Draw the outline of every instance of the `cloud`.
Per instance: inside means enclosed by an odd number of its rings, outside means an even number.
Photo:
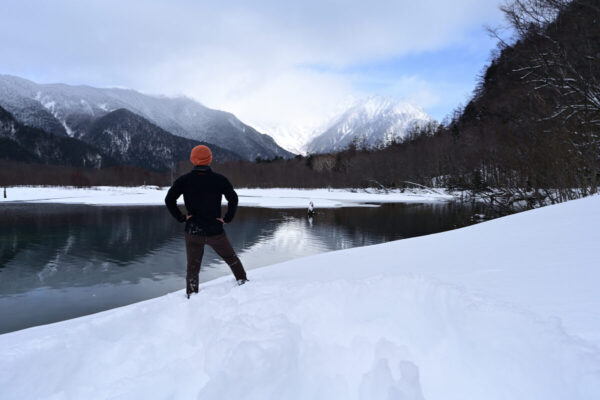
[[[0,20],[0,33],[3,38],[0,72],[16,74],[42,82],[61,82],[102,86],[120,85],[154,93],[183,94],[196,98],[209,106],[234,112],[247,122],[267,126],[311,126],[330,113],[338,102],[349,96],[362,95],[365,88],[355,84],[363,79],[344,70],[358,63],[384,63],[389,59],[422,52],[433,52],[453,45],[470,42],[473,29],[499,20],[498,0],[346,1],[319,0],[293,1],[252,1],[132,0],[128,1],[104,0],[72,0],[40,1],[23,0],[3,4]],[[435,104],[440,93],[426,83],[417,71],[398,71],[398,81],[416,89],[405,97],[427,104]],[[318,65],[326,68],[309,68]]]

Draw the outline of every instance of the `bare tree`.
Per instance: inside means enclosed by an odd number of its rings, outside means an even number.
[[[521,40],[528,40],[530,56],[523,58],[523,62],[513,70],[521,80],[531,85],[532,95],[548,111],[537,117],[539,124],[547,127],[548,131],[565,131],[560,144],[566,147],[569,153],[570,165],[566,166],[575,176],[582,195],[596,192],[598,187],[600,144],[600,30],[596,22],[600,17],[600,3],[596,0],[512,0],[501,7],[507,19]]]

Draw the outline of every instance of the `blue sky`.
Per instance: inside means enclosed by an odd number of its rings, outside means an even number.
[[[210,107],[231,111],[244,121],[284,141],[306,136],[320,127],[351,100],[373,95],[391,96],[420,105],[433,117],[440,120],[468,98],[483,67],[488,61],[496,42],[485,33],[484,25],[497,26],[503,22],[498,6],[501,0],[410,0],[351,0],[257,1],[171,0],[22,0],[4,3],[0,15],[1,54],[0,73],[18,75],[41,83],[58,82],[73,84],[128,87],[149,93],[190,96]]]
[[[307,65],[306,68],[324,72],[332,72],[345,75],[353,82],[353,86],[361,93],[372,93],[410,100],[422,106],[431,116],[440,121],[457,107],[466,103],[471,96],[477,80],[491,60],[491,52],[496,46],[496,40],[488,36],[483,26],[479,26],[470,33],[471,39],[435,50],[419,51],[373,62],[357,63],[341,68],[331,67],[324,65]]]

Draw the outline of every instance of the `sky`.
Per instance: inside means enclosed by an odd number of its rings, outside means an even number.
[[[421,106],[433,117],[440,121],[468,99],[497,42],[488,36],[483,26],[497,26],[503,23],[499,7],[501,0],[397,0],[343,1],[321,0],[288,1],[96,0],[1,0],[0,27],[0,73],[16,75],[41,83],[84,84],[99,87],[127,87],[151,94],[184,95],[195,99],[209,107],[232,112],[244,122],[273,135],[306,135],[318,129],[350,102],[372,95],[389,96]]]

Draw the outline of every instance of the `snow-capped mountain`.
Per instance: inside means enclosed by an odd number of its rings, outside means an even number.
[[[433,120],[420,107],[388,97],[373,96],[357,102],[335,119],[328,128],[309,142],[306,147],[307,153],[320,153],[337,152],[345,149],[355,140],[362,141],[367,148],[390,145],[393,141],[402,139],[413,128],[425,125]]]
[[[257,157],[270,159],[276,156],[289,157],[293,155],[282,148],[268,135],[259,133],[253,128],[241,122],[231,113],[210,109],[191,99],[184,97],[151,96],[133,90],[112,88],[96,88],[88,86],[73,86],[61,84],[38,84],[28,80],[8,75],[0,75],[0,105],[8,110],[22,123],[45,130],[59,136],[82,137],[95,121],[112,111],[124,108],[147,119],[161,128],[175,135],[220,146],[230,150],[249,160],[253,160]]]

